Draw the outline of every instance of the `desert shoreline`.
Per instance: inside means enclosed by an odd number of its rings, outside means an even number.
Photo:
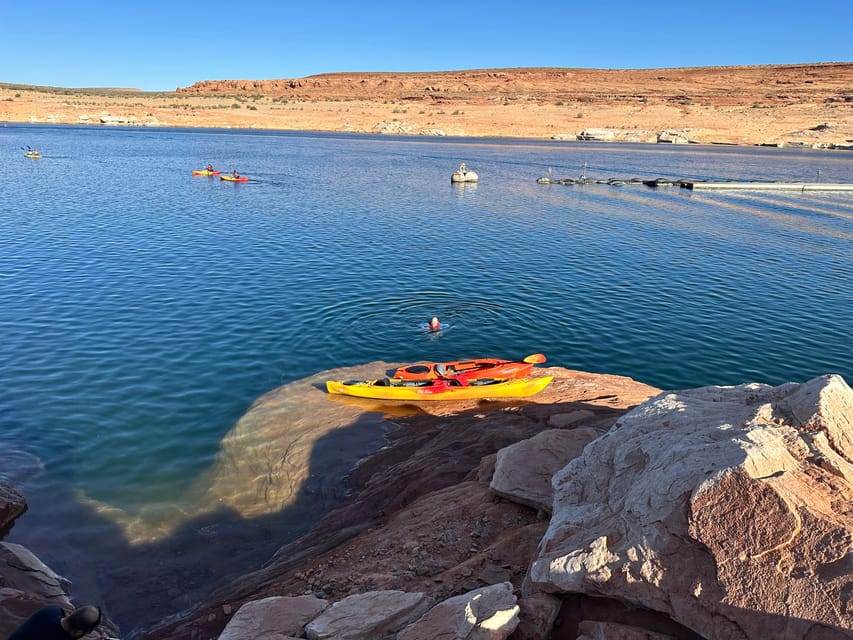
[[[326,132],[460,138],[502,138],[782,146],[837,149],[853,149],[853,63],[814,64],[749,67],[719,67],[652,70],[517,69],[424,73],[339,73],[288,80],[205,81],[171,92],[146,92],[124,89],[71,89],[0,84],[0,122],[14,123],[242,129],[305,132]]]

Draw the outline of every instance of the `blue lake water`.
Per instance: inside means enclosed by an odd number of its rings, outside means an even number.
[[[256,131],[157,130],[13,125],[0,128],[0,159],[5,172],[0,208],[0,447],[14,458],[7,473],[28,495],[31,507],[6,539],[30,545],[47,562],[59,565],[70,538],[79,547],[101,539],[97,524],[69,517],[55,527],[56,513],[75,514],[75,496],[86,496],[132,513],[183,490],[214,461],[220,440],[256,398],[275,387],[326,369],[369,362],[490,356],[517,357],[543,351],[550,365],[624,375],[666,389],[717,384],[801,382],[828,372],[853,380],[853,192],[693,192],[675,187],[537,185],[549,167],[559,176],[613,177],[853,182],[853,153],[841,151],[488,140],[425,139]],[[189,175],[209,162],[226,171],[236,169],[252,179],[245,185]],[[477,185],[450,185],[449,176],[462,160],[481,175]],[[453,326],[438,336],[424,334],[417,326],[435,314]],[[22,157],[26,145],[40,149],[41,161]],[[72,580],[81,568],[65,566]]]

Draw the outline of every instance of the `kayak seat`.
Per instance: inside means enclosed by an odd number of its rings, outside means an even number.
[[[424,374],[429,372],[429,367],[425,365],[413,365],[406,368],[406,372],[414,374]]]

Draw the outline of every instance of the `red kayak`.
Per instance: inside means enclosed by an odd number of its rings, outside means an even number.
[[[534,364],[544,363],[546,359],[543,354],[532,354],[519,361],[485,358],[438,363],[418,363],[396,369],[392,378],[406,380],[423,380],[452,377],[470,380],[487,378],[504,379],[520,378],[529,376]]]
[[[239,182],[248,182],[249,178],[245,176],[241,176],[235,177],[232,175],[220,175],[220,179],[224,181]]]

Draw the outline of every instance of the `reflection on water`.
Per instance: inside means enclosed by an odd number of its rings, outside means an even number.
[[[849,338],[853,330],[853,197],[850,193],[695,192],[669,187],[536,184],[551,166],[555,175],[623,178],[802,180],[853,182],[849,153],[720,147],[586,144],[539,141],[435,140],[274,133],[10,126],[0,130],[0,153],[7,175],[0,201],[0,445],[39,462],[14,475],[31,506],[8,539],[27,542],[80,590],[97,595],[117,584],[115,574],[94,564],[87,575],[78,559],[106,547],[127,554],[126,538],[149,539],[170,530],[175,541],[197,535],[186,521],[227,494],[229,456],[228,435],[257,398],[280,385],[311,379],[319,371],[377,361],[451,360],[481,356],[516,358],[542,351],[554,366],[625,375],[662,388],[757,382],[803,381],[831,371],[853,378]],[[190,176],[190,170],[209,163],[251,175],[253,183],[235,186]],[[477,184],[450,184],[449,176],[463,157],[481,176]],[[262,483],[227,504],[229,513],[264,503]],[[436,315],[453,327],[437,336],[423,333],[418,325]],[[16,150],[27,143],[44,151],[43,160],[25,163]],[[271,459],[253,470],[257,478],[274,471]],[[250,516],[261,531],[272,527],[264,517]],[[215,533],[217,521],[196,528]]]

